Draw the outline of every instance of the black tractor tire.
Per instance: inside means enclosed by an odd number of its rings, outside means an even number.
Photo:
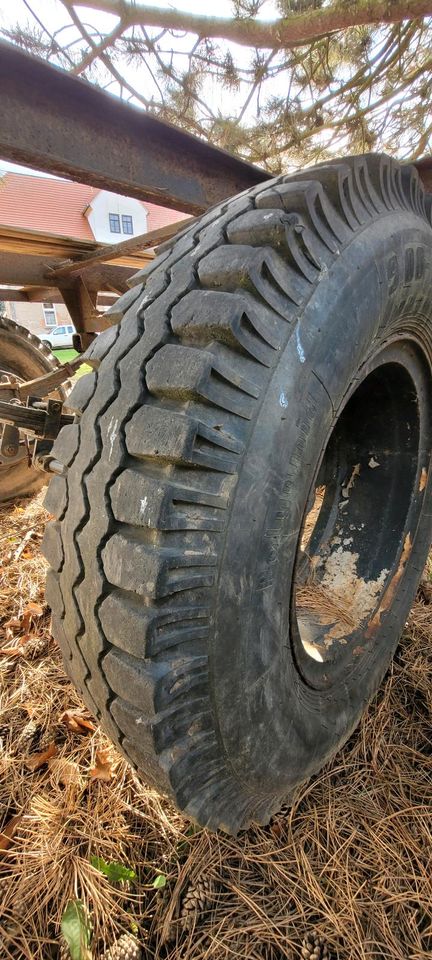
[[[334,162],[265,183],[213,209],[165,247],[114,308],[122,322],[97,338],[89,353],[98,370],[81,379],[69,399],[77,420],[61,431],[53,450],[68,472],[52,480],[45,505],[58,518],[47,530],[43,548],[50,564],[46,593],[68,672],[116,745],[143,776],[200,824],[234,834],[254,822],[265,823],[348,738],[383,677],[406,620],[427,555],[432,527],[430,500],[432,308],[432,249],[431,204],[413,167],[403,167],[381,154]]]
[[[25,381],[42,376],[59,366],[58,361],[40,340],[24,327],[5,316],[0,316],[0,373],[10,373]],[[28,466],[27,450],[22,446],[18,458],[10,463],[4,462],[0,463],[0,502],[6,502],[12,499],[32,495],[46,485],[48,476],[35,468]],[[65,393],[61,390],[54,395],[63,397]],[[5,395],[3,399],[10,399]]]

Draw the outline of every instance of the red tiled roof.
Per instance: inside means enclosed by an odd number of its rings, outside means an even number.
[[[84,214],[85,209],[99,192],[97,188],[73,182],[10,172],[6,172],[0,179],[0,225],[40,231],[79,239],[90,240],[94,238],[88,219]],[[148,212],[147,228],[149,231],[183,219],[185,214],[146,202],[142,204]],[[116,242],[123,238],[115,237]]]
[[[147,227],[148,231],[154,230],[167,225],[178,221],[184,219],[187,215],[184,213],[159,206],[149,202],[144,202],[143,205],[148,212]]]
[[[36,230],[79,239],[94,240],[89,223],[83,212],[97,192],[95,188],[73,182],[7,172],[0,180],[0,223],[4,225]]]

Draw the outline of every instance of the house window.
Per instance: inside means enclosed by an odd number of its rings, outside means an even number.
[[[110,232],[114,233],[119,234],[121,233],[120,224],[120,216],[117,214],[109,213],[109,220]]]
[[[49,302],[44,302],[43,305],[44,320],[47,327],[52,327],[56,326],[56,313],[54,304]]]
[[[128,234],[133,235],[133,219],[131,215],[122,215],[122,230],[124,234]]]

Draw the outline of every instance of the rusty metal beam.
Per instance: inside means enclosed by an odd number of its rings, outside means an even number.
[[[0,157],[98,187],[198,215],[213,204],[269,178],[268,173],[134,107],[86,82],[27,54],[15,46],[2,41],[0,45],[0,82],[1,98]]]
[[[99,313],[97,309],[97,294],[87,288],[86,283],[81,277],[74,279],[73,286],[62,290],[63,299],[74,324],[76,332],[73,338],[75,348],[82,352],[91,344],[97,333],[109,327],[110,323],[103,313]]]

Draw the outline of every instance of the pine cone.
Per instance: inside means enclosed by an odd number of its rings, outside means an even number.
[[[34,719],[30,719],[23,728],[18,738],[18,744],[21,751],[26,752],[30,750],[35,740],[39,730],[38,724],[36,723]]]
[[[27,641],[22,648],[25,659],[30,660],[34,660],[45,655],[47,653],[49,644],[49,637],[45,636],[34,636]]]
[[[213,885],[210,879],[204,876],[198,876],[195,881],[191,881],[183,899],[180,917],[182,925],[184,929],[192,929],[202,913],[209,909],[212,901]]]
[[[301,952],[301,957],[305,960],[330,960],[330,954],[327,946],[322,937],[312,935],[308,934],[303,941]]]
[[[123,934],[102,956],[102,960],[141,960],[142,954],[141,947],[136,938],[128,934]]]
[[[40,731],[40,733],[37,744],[37,752],[40,752],[48,748],[53,741],[55,742],[59,741],[57,728],[53,725],[51,725]]]

